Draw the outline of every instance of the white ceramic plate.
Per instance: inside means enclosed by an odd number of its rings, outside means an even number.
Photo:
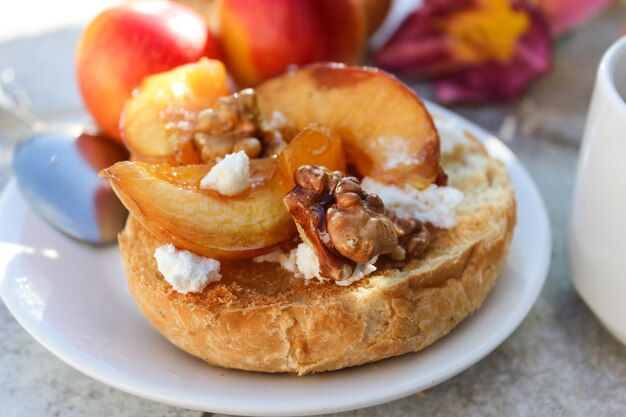
[[[494,289],[480,310],[443,339],[421,352],[345,370],[301,377],[226,370],[210,366],[172,346],[146,322],[136,307],[126,287],[117,248],[96,249],[81,245],[63,236],[42,222],[29,208],[21,197],[14,181],[10,182],[0,199],[0,293],[8,308],[22,326],[38,341],[62,360],[91,377],[130,393],[172,405],[220,413],[244,415],[304,415],[330,413],[370,406],[400,398],[433,386],[463,371],[491,352],[510,335],[527,314],[540,292],[547,273],[550,255],[550,232],[546,210],[534,183],[515,157],[500,141],[474,125],[437,106],[430,105],[434,113],[456,121],[483,141],[492,155],[505,163],[515,186],[518,205],[518,223],[505,268]]]

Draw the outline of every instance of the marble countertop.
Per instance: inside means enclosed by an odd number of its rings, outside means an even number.
[[[618,35],[626,17],[626,4],[618,3],[591,23],[557,42],[554,68],[549,75],[536,83],[525,97],[507,104],[452,107],[455,111],[500,136],[513,150],[535,180],[546,202],[553,230],[552,262],[546,284],[536,304],[519,328],[494,352],[463,373],[422,393],[379,406],[340,414],[335,416],[537,416],[626,416],[626,349],[604,329],[575,292],[569,278],[565,253],[565,228],[578,152],[597,63],[602,53]],[[56,416],[113,415],[126,417],[151,415],[170,416],[208,416],[212,414],[167,406],[130,395],[96,381],[76,371],[48,352],[24,331],[0,301],[0,416]],[[78,108],[80,102],[73,80],[73,47],[81,30],[77,25],[0,41],[0,68],[14,67],[19,82],[32,94],[34,108],[43,115],[61,109]],[[15,139],[10,121],[0,113],[0,189],[10,174],[6,168]],[[427,98],[430,94],[425,86],[417,87]]]

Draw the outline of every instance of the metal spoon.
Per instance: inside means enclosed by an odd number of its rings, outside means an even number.
[[[19,88],[5,78],[0,81],[0,107],[28,127],[29,132],[15,149],[13,160],[13,171],[22,194],[37,214],[51,225],[68,236],[82,242],[97,245],[112,243],[125,223],[127,212],[110,187],[108,181],[97,176],[100,170],[128,157],[126,150],[121,146],[100,135],[95,128],[79,123],[55,123],[44,121],[32,112]]]

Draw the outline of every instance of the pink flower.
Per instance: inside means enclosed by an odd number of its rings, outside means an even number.
[[[548,25],[541,11],[523,1],[493,0],[425,0],[423,7],[409,16],[390,40],[374,57],[376,63],[382,67],[408,76],[436,78],[434,89],[438,100],[445,103],[464,101],[481,101],[509,99],[520,95],[532,81],[548,71],[551,65],[552,44]]]

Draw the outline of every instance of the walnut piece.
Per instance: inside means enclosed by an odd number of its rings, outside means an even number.
[[[391,254],[392,259],[409,259],[418,255],[427,249],[432,239],[431,234],[425,224],[415,218],[403,217],[398,217],[393,210],[386,210],[386,215],[393,223],[398,240],[398,245],[403,251],[397,250]],[[403,252],[402,256],[398,256],[399,252]]]
[[[216,162],[227,154],[243,150],[251,158],[277,154],[286,144],[278,130],[264,128],[267,124],[261,120],[258,108],[256,94],[253,89],[246,89],[228,96],[219,98],[213,108],[203,110],[198,113],[196,121],[193,142],[196,148],[200,150],[202,161],[206,163]]]
[[[329,204],[333,202],[333,191],[339,180],[344,175],[339,172],[333,172],[321,166],[302,166],[294,173],[295,188],[286,195],[284,199],[285,205],[295,221],[303,241],[312,247],[319,261],[319,270],[322,277],[338,281],[350,277],[356,263],[344,257],[332,247],[331,241],[326,228],[326,218],[325,213]]]
[[[363,191],[358,180],[353,177],[345,177],[340,179],[333,192],[335,203],[330,205],[326,213],[327,230],[334,248],[345,257],[359,263],[365,263],[377,255],[390,253],[398,245],[398,241],[393,223],[385,215],[385,208],[381,199],[376,194],[369,194]]]
[[[395,226],[391,220],[385,216],[384,203],[375,195],[370,195],[361,189],[358,179],[344,176],[342,172],[333,172],[321,166],[305,166],[299,168],[294,175],[296,186],[284,199],[286,205],[297,225],[303,240],[312,246],[319,260],[321,277],[342,280],[349,277],[358,263],[367,262],[379,254],[390,253],[398,246]]]

